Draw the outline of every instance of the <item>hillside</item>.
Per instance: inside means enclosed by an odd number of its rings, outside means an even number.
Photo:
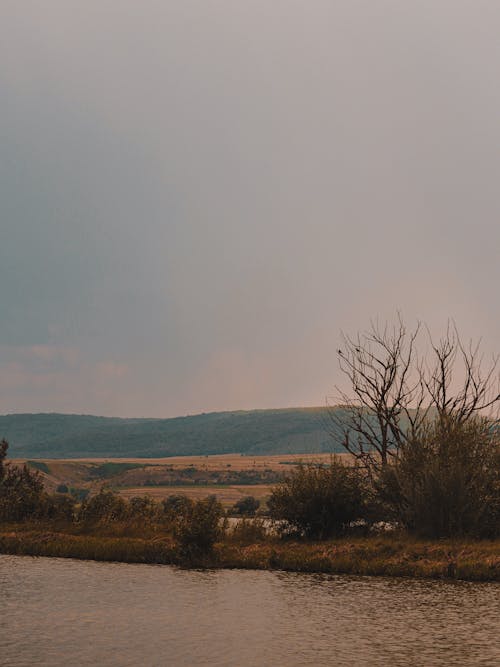
[[[326,432],[327,413],[325,408],[298,408],[294,409],[262,410],[212,413],[166,419],[130,419],[58,414],[15,414],[0,416],[0,438],[5,437],[10,443],[9,456],[16,458],[153,457],[234,453],[250,455],[293,453],[320,453],[340,450]]]

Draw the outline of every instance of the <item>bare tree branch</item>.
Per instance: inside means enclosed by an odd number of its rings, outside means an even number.
[[[340,370],[347,379],[350,386],[350,394],[336,387],[337,395],[336,405],[329,407],[329,434],[372,472],[387,464],[409,440],[415,441],[429,422],[435,419],[464,423],[477,414],[484,415],[498,425],[498,409],[500,405],[500,387],[497,356],[485,369],[479,343],[464,345],[454,322],[449,321],[444,335],[438,342],[434,341],[429,329],[425,326],[430,346],[430,355],[422,356],[417,349],[417,341],[423,327],[418,322],[412,330],[408,330],[399,313],[396,322],[391,328],[387,323],[382,327],[376,322],[371,321],[369,330],[352,337],[342,333],[342,341],[338,356]]]

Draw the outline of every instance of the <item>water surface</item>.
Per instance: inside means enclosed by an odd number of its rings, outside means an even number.
[[[77,667],[180,666],[233,666],[238,667],[327,665],[350,666],[496,666],[500,665],[500,584],[481,584],[249,571],[186,571],[164,566],[137,565],[0,555],[0,666],[5,667]]]

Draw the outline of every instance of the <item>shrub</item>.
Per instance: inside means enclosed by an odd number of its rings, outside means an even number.
[[[240,499],[234,504],[233,509],[235,513],[245,516],[254,516],[260,506],[260,501],[252,496],[247,496]]]
[[[56,489],[56,493],[65,494],[69,493],[69,489],[67,485],[62,483],[63,484],[59,484]]]
[[[216,541],[220,538],[222,532],[221,525],[223,514],[223,509],[221,504],[217,502],[215,496],[211,496],[195,502],[189,500],[182,513],[178,515],[174,529],[174,533],[180,545],[184,557],[193,558],[210,554]]]
[[[4,462],[7,454],[8,446],[9,448],[8,442],[4,439],[3,438],[0,442],[0,482],[3,478],[5,473],[5,466]]]
[[[475,537],[494,537],[500,535],[500,434],[484,419],[475,417],[462,424],[450,417],[442,417],[426,427],[419,438],[408,442],[401,449],[395,464],[386,468],[379,482],[379,493],[392,511],[394,517],[408,530],[430,538],[470,536]]]
[[[9,444],[3,439],[0,443],[0,521],[22,521],[28,519],[39,519],[43,514],[46,507],[46,495],[43,489],[43,484],[40,474],[36,471],[31,471],[26,464],[21,468],[12,466],[4,462]]]
[[[72,497],[74,497],[77,502],[81,502],[85,500],[89,495],[91,491],[87,488],[80,488],[70,487],[69,489],[69,493],[70,493]]]
[[[55,494],[51,496],[47,496],[45,504],[44,515],[48,520],[71,522],[74,520],[75,512],[75,500],[71,496],[59,494]]]
[[[161,517],[162,512],[158,503],[148,496],[142,497],[134,497],[129,500],[128,505],[128,516],[131,520],[140,521],[147,521],[155,524]]]
[[[184,515],[190,511],[192,503],[186,496],[178,494],[172,494],[162,501],[163,509],[165,515],[168,520],[176,520],[179,516]]]
[[[369,487],[362,472],[357,467],[345,465],[335,456],[328,467],[301,464],[281,483],[273,489],[268,505],[271,518],[282,523],[283,532],[295,532],[311,539],[326,539],[343,532],[354,522],[366,519],[368,515]]]
[[[127,518],[127,503],[120,497],[108,490],[101,489],[98,494],[83,501],[78,516],[79,520],[88,522],[89,521],[109,522],[114,521],[121,521]]]

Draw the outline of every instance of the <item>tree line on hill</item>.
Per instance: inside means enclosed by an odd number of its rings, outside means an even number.
[[[110,457],[154,458],[172,456],[238,453],[249,456],[290,453],[318,453],[335,451],[335,444],[329,436],[325,423],[326,409],[320,407],[211,413],[165,419],[124,419],[77,415],[47,414],[22,414],[0,415],[0,435],[8,440],[11,446],[10,453],[12,457],[25,459],[56,458],[60,459]]]

